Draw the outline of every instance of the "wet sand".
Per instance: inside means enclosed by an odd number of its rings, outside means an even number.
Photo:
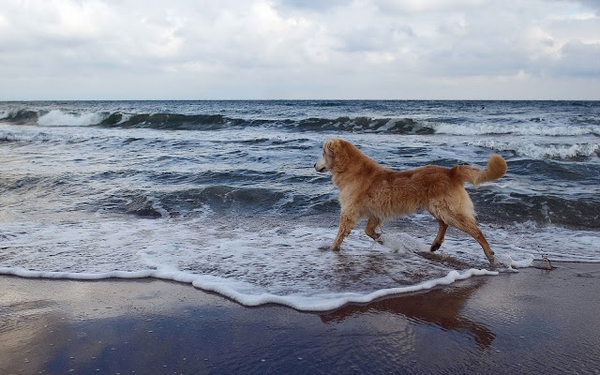
[[[83,281],[28,279],[0,275],[0,374],[333,374],[363,373],[368,374],[476,374],[568,374],[600,374],[600,264],[557,263],[553,272],[532,268],[494,276],[476,277],[439,289],[377,301],[366,305],[350,305],[328,313],[303,313],[282,306],[245,307],[217,295],[203,292],[188,285],[156,280],[121,280]]]

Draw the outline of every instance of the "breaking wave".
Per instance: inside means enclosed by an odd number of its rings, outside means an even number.
[[[131,128],[144,128],[170,130],[194,130],[205,131],[243,127],[254,127],[267,126],[281,128],[287,127],[301,131],[335,130],[340,131],[358,131],[382,133],[409,134],[433,134],[434,130],[429,124],[409,118],[381,118],[359,117],[320,118],[314,117],[302,119],[246,119],[229,117],[221,114],[206,114],[144,113],[140,114],[117,112],[90,112],[72,113],[59,110],[52,110],[48,112],[42,112],[26,110],[7,111],[0,118],[0,122],[21,125],[63,126],[93,126]]]
[[[23,125],[58,126],[91,126],[133,128],[144,128],[170,130],[196,130],[205,131],[245,127],[265,127],[288,128],[300,131],[336,131],[351,132],[356,131],[378,133],[429,135],[433,134],[457,136],[505,135],[554,137],[565,136],[580,136],[591,135],[600,137],[600,125],[597,121],[577,119],[567,126],[544,121],[538,118],[522,120],[518,123],[507,123],[502,119],[496,122],[474,123],[465,118],[435,118],[391,117],[341,116],[333,118],[318,117],[270,118],[238,118],[217,113],[197,114],[171,113],[130,113],[122,111],[113,112],[107,111],[68,111],[57,109],[45,110],[11,109],[0,113],[0,123]],[[321,106],[329,107],[338,105],[334,102],[331,105],[322,102]]]
[[[531,139],[524,138],[507,141],[491,139],[480,139],[468,142],[472,145],[488,148],[496,151],[509,152],[519,156],[529,157],[535,159],[554,159],[575,160],[581,158],[587,158],[595,156],[600,157],[600,143],[592,143],[588,142],[582,143],[559,143],[551,142],[547,143],[537,142]]]
[[[435,130],[436,134],[442,134],[468,136],[491,135],[506,135],[529,136],[568,136],[591,135],[600,136],[600,125],[578,124],[567,126],[559,126],[536,122],[527,121],[519,124],[501,124],[497,123],[479,124],[439,124],[432,126]]]

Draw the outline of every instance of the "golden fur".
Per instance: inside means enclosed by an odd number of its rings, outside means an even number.
[[[338,233],[331,248],[338,251],[341,243],[354,227],[359,218],[368,217],[365,233],[375,240],[379,240],[380,235],[375,230],[383,220],[412,213],[422,209],[429,211],[438,221],[439,225],[438,233],[431,246],[431,251],[437,250],[442,245],[447,227],[451,225],[469,234],[478,241],[490,263],[493,263],[493,252],[475,221],[473,204],[464,186],[465,180],[477,187],[483,182],[496,180],[504,175],[507,169],[506,161],[499,155],[492,154],[485,169],[481,170],[473,166],[456,165],[451,168],[429,165],[405,171],[397,171],[383,167],[365,155],[357,148],[349,142],[338,138],[329,138],[323,146],[323,156],[315,165],[315,169],[320,172],[331,171],[333,183],[339,188],[339,199],[341,207],[341,213]]]

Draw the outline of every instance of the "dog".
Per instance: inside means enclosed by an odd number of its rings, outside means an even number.
[[[369,218],[364,231],[368,236],[381,243],[380,236],[375,230],[384,220],[413,213],[418,210],[427,210],[436,218],[439,224],[438,232],[430,248],[431,252],[438,250],[442,244],[448,225],[453,226],[471,235],[481,246],[490,264],[494,265],[494,254],[478,225],[474,217],[474,206],[464,186],[465,180],[477,187],[482,183],[499,179],[506,173],[507,165],[505,161],[500,155],[494,154],[489,158],[486,168],[482,170],[469,165],[455,165],[451,168],[433,165],[429,165],[403,171],[398,171],[383,167],[368,157],[350,142],[339,138],[330,138],[323,145],[322,158],[315,163],[314,168],[319,172],[332,172],[332,182],[339,188],[339,199],[341,211],[338,233],[330,249],[339,250],[342,243],[360,218]]]

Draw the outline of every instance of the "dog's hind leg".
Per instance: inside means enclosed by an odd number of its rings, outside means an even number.
[[[459,229],[471,235],[481,246],[487,258],[492,266],[494,263],[494,253],[490,247],[482,232],[478,227],[474,218],[470,216],[460,214],[452,217],[448,222],[449,224],[454,226]]]
[[[358,215],[353,213],[347,212],[342,211],[340,218],[339,228],[338,233],[331,247],[332,250],[339,250],[342,242],[348,236],[355,225],[358,219]]]
[[[367,224],[365,228],[365,233],[374,240],[380,244],[382,244],[383,243],[380,238],[381,235],[374,230],[381,224],[381,219],[374,217],[369,217]]]
[[[434,252],[440,248],[444,240],[445,234],[448,226],[445,222],[440,219],[438,219],[439,227],[437,235],[432,244],[430,248],[430,251]]]

